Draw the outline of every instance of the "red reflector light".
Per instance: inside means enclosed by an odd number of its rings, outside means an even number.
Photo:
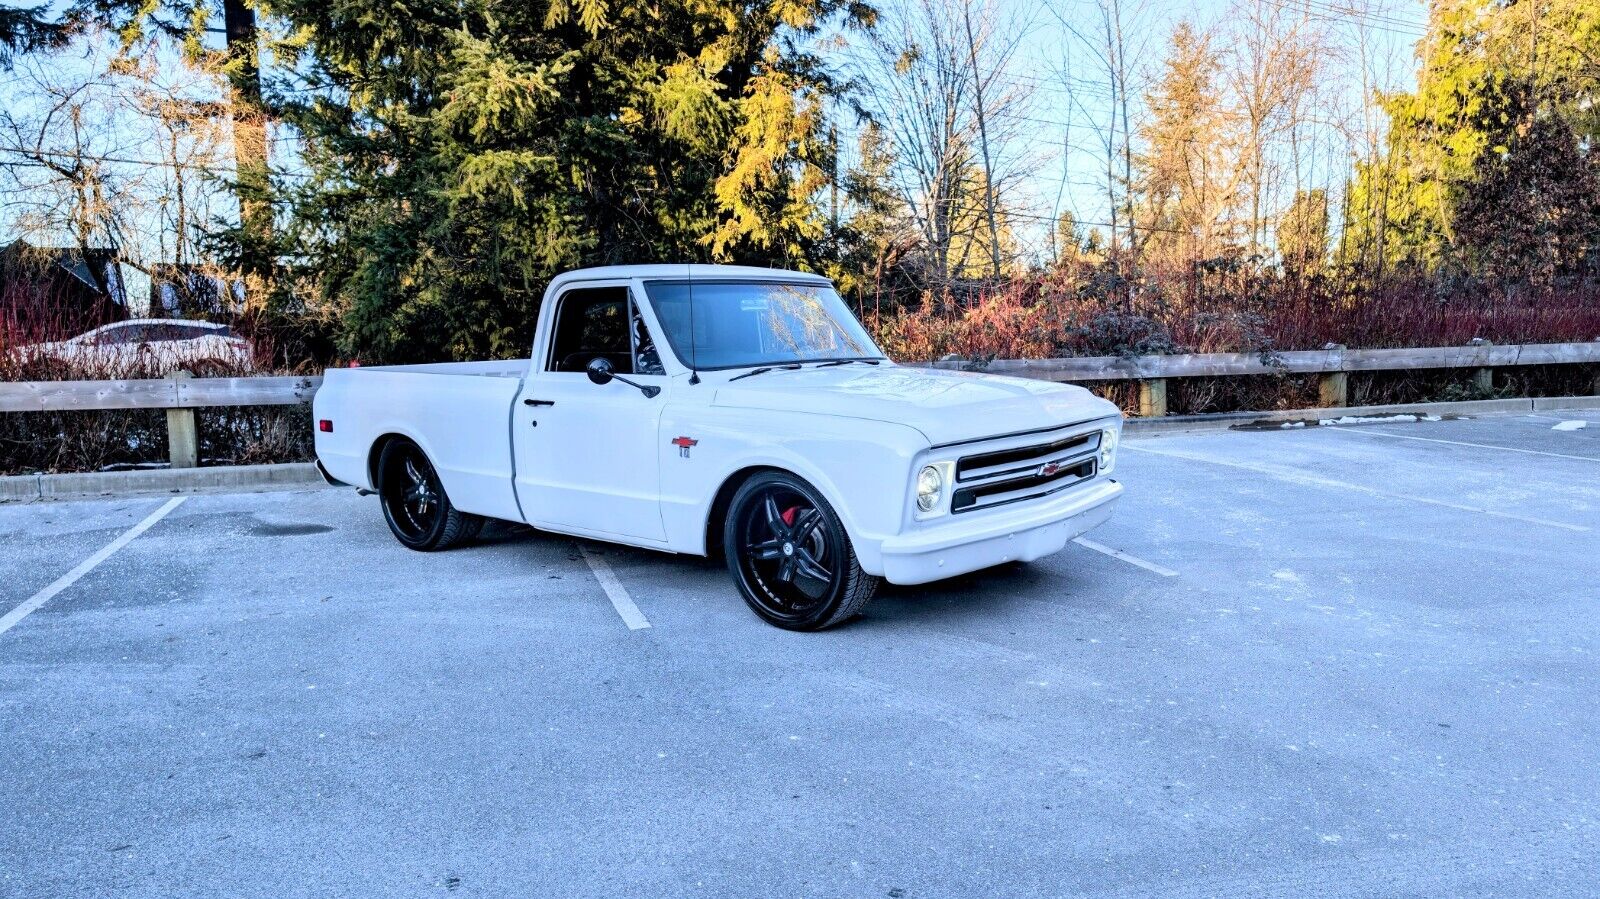
[[[332,420],[323,419],[319,421],[319,431],[326,433],[332,433],[334,429]]]

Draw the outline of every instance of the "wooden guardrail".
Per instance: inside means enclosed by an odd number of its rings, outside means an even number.
[[[198,463],[198,431],[195,408],[309,404],[323,378],[310,376],[274,376],[197,379],[182,370],[161,379],[83,381],[0,382],[0,412],[81,411],[139,409],[166,409],[170,461],[174,468],[195,467]]]
[[[1496,345],[1481,341],[1462,347],[1351,350],[1337,346],[1313,351],[994,360],[981,367],[984,372],[1066,382],[1132,380],[1139,381],[1141,416],[1166,415],[1166,382],[1173,378],[1284,374],[1320,374],[1320,400],[1324,407],[1347,406],[1349,372],[1454,368],[1474,369],[1474,381],[1487,393],[1493,368],[1535,365],[1600,363],[1600,340],[1583,343]],[[312,376],[273,376],[230,378],[194,378],[181,371],[162,379],[85,381],[0,382],[0,412],[78,411],[163,408],[167,412],[170,456],[174,467],[193,467],[198,462],[198,434],[194,409],[209,407],[309,404],[323,379]],[[958,358],[916,366],[957,370],[972,367],[972,363]],[[1600,395],[1599,378],[1594,391]]]
[[[1379,349],[1350,349],[1335,345],[1322,350],[1263,353],[1234,353],[993,360],[980,368],[983,372],[1063,382],[1087,381],[1136,380],[1140,385],[1140,415],[1155,416],[1166,415],[1166,381],[1175,378],[1212,377],[1273,374],[1320,374],[1319,397],[1324,407],[1342,407],[1348,404],[1348,378],[1349,372],[1454,368],[1473,368],[1475,384],[1486,393],[1492,386],[1492,369],[1502,367],[1600,362],[1600,340],[1586,343],[1495,345],[1484,340],[1462,347]],[[963,359],[945,359],[924,367],[962,370],[974,365]],[[1600,395],[1600,381],[1594,391]]]

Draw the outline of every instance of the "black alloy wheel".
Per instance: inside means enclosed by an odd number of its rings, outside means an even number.
[[[746,602],[763,620],[781,628],[804,631],[820,630],[855,616],[875,592],[880,579],[862,572],[844,527],[827,501],[807,483],[785,472],[764,472],[745,482],[735,494],[724,527],[724,546],[730,571]]]
[[[452,505],[434,468],[421,448],[409,440],[397,439],[389,442],[381,452],[378,468],[378,490],[385,517],[394,536],[406,547],[420,551],[442,550],[471,539],[480,531],[484,520],[479,516],[461,512]]]

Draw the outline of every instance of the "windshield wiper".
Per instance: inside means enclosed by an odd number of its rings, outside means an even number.
[[[854,363],[861,363],[875,366],[880,364],[880,360],[874,359],[839,359],[821,363],[816,367],[831,367]]]
[[[775,369],[794,370],[800,369],[802,366],[798,364],[788,364],[779,366],[766,366],[758,367],[730,378],[727,380],[730,382],[749,377],[769,372]]]

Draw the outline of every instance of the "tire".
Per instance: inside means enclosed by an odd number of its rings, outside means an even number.
[[[448,549],[471,540],[481,531],[484,521],[483,517],[457,510],[450,501],[434,468],[424,452],[413,441],[396,438],[385,445],[379,457],[378,470],[378,492],[386,521],[397,540],[407,548],[418,551],[436,551]]]
[[[848,535],[834,510],[822,495],[803,480],[784,472],[765,472],[751,477],[736,491],[723,524],[723,543],[728,568],[745,602],[764,622],[793,631],[819,631],[853,618],[874,595],[882,579],[862,572]]]

